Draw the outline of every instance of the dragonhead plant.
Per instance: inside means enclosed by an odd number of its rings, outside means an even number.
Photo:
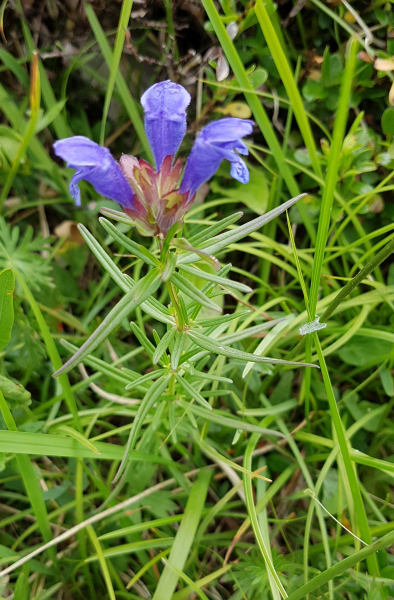
[[[174,159],[186,132],[186,109],[190,101],[190,94],[181,86],[168,80],[154,85],[143,94],[141,102],[145,112],[145,129],[155,160],[155,166],[124,154],[118,163],[107,149],[82,136],[77,136],[57,141],[54,146],[56,154],[77,170],[71,179],[70,190],[78,205],[81,201],[78,183],[83,179],[92,183],[97,192],[118,202],[123,208],[123,212],[105,208],[101,212],[113,220],[137,229],[142,235],[154,238],[153,247],[149,250],[128,237],[103,216],[100,223],[113,240],[146,265],[147,273],[137,281],[122,271],[83,225],[78,225],[82,236],[103,267],[124,292],[124,296],[111,310],[93,334],[54,375],[58,376],[69,371],[87,358],[104,339],[138,307],[165,326],[168,330],[161,337],[154,331],[154,346],[144,330],[134,322],[130,323],[131,330],[151,358],[151,367],[145,375],[127,370],[128,387],[142,396],[133,422],[123,458],[114,480],[119,478],[154,407],[156,420],[176,403],[182,406],[194,432],[197,426],[190,408],[196,402],[199,406],[199,416],[208,416],[213,407],[201,390],[208,381],[233,382],[227,378],[217,377],[204,369],[211,355],[247,362],[300,366],[305,364],[260,355],[232,347],[233,343],[272,328],[284,319],[266,320],[235,335],[225,333],[231,321],[244,317],[242,312],[210,318],[199,318],[202,308],[222,312],[213,298],[227,293],[250,294],[253,290],[245,284],[226,278],[232,264],[221,264],[214,255],[233,243],[247,236],[292,206],[302,195],[291,199],[272,211],[234,229],[224,231],[243,215],[239,212],[229,216],[188,239],[181,237],[184,216],[192,204],[201,185],[213,176],[224,159],[231,163],[231,176],[244,184],[249,180],[248,168],[238,153],[248,155],[248,149],[242,138],[252,133],[254,122],[237,118],[225,118],[208,124],[197,137],[183,171],[181,158]],[[166,305],[154,296],[162,285],[166,287],[170,303]],[[192,282],[197,277],[206,281],[201,290]],[[210,272],[198,267],[204,262],[211,266]],[[257,428],[266,434],[279,435],[273,431]],[[72,345],[62,342],[69,350]]]

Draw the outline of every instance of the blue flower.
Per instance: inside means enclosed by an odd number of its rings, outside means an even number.
[[[126,208],[133,208],[133,192],[119,166],[108,149],[100,146],[84,136],[76,136],[57,141],[54,145],[55,154],[67,162],[68,167],[76,169],[76,172],[72,178],[69,187],[71,195],[75,198],[77,206],[81,204],[80,197],[79,181],[86,180],[92,184],[98,193],[114,200]]]
[[[165,235],[174,222],[180,221],[191,204],[199,187],[213,176],[224,158],[231,163],[231,175],[240,182],[247,183],[249,179],[248,168],[238,153],[248,155],[248,150],[242,138],[252,133],[254,122],[237,118],[226,118],[209,124],[201,131],[194,144],[187,162],[180,186],[179,181],[182,171],[182,165],[179,158],[174,165],[174,158],[186,133],[186,109],[190,102],[190,96],[186,89],[168,80],[151,86],[143,95],[141,101],[145,114],[145,129],[155,160],[155,170],[148,162],[123,154],[118,165],[107,148],[102,147],[81,135],[57,141],[54,145],[55,154],[66,161],[68,167],[77,169],[70,183],[70,192],[80,205],[79,181],[84,179],[90,182],[99,193],[118,202],[135,223],[142,235]]]

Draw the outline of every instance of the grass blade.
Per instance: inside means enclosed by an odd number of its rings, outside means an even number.
[[[277,139],[270,120],[261,102],[255,94],[244,67],[215,7],[213,0],[202,0],[202,3],[230,65],[240,86],[247,90],[245,97],[263,136],[264,136],[276,162],[278,168],[291,194],[295,196],[299,194],[299,187],[287,164],[281,147]],[[300,202],[299,210],[306,228],[313,242],[316,238],[316,234],[315,229],[304,205]]]
[[[116,84],[123,103],[124,107],[127,112],[144,150],[148,160],[152,162],[153,158],[152,154],[145,132],[144,126],[135,102],[132,96],[128,86],[122,74],[119,72],[116,73]],[[102,53],[109,69],[111,69],[113,61],[113,55],[106,36],[94,12],[93,8],[90,4],[84,3],[84,9],[96,39]]]
[[[171,600],[178,581],[178,573],[172,568],[172,566],[179,571],[183,571],[187,559],[197,530],[212,474],[212,470],[202,469],[190,492],[181,524],[176,535],[167,564],[161,576],[152,600]]]

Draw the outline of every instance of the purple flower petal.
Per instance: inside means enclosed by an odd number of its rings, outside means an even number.
[[[157,172],[161,169],[164,158],[169,155],[174,156],[179,148],[186,131],[186,109],[190,102],[190,95],[182,86],[168,80],[151,86],[141,97],[141,103],[145,112],[145,128],[148,139],[154,155]]]
[[[231,163],[231,176],[243,183],[247,183],[249,179],[249,173],[245,162],[236,154],[235,150],[244,155],[248,155],[248,150],[241,138],[252,133],[254,122],[237,118],[226,118],[211,123],[203,129],[194,144],[188,159],[180,189],[180,193],[189,193],[189,199],[193,197],[198,188],[215,174],[224,158]]]
[[[78,184],[80,180],[87,180],[92,184],[97,192],[117,202],[126,208],[134,209],[133,192],[125,176],[107,148],[102,147],[84,136],[75,136],[55,142],[53,146],[56,155],[66,161],[69,168],[73,168],[77,170],[72,178],[69,187],[71,195],[75,198],[77,206],[81,204],[80,191]]]

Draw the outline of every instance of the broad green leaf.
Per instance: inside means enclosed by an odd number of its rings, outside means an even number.
[[[19,382],[16,382],[4,376],[0,375],[0,390],[5,398],[6,398],[11,409],[12,410],[18,406],[22,405],[27,406],[31,404],[31,393],[24,388]]]
[[[81,362],[89,354],[104,340],[108,337],[113,330],[138,306],[152,294],[156,291],[160,284],[160,271],[156,270],[152,270],[142,279],[135,283],[131,290],[126,294],[110,312],[96,330],[71,359],[70,359],[58,370],[54,374],[55,377],[68,372],[75,366]]]
[[[381,120],[381,124],[383,132],[387,135],[392,136],[394,135],[394,108],[388,107],[390,108],[386,108],[382,115]]]
[[[267,182],[263,171],[248,165],[249,175],[249,181],[246,185],[237,181],[233,186],[224,188],[220,187],[215,181],[210,185],[213,191],[227,197],[235,199],[244,204],[257,214],[261,215],[266,212],[269,196],[269,192]]]
[[[391,398],[394,394],[394,390],[393,379],[390,372],[386,369],[382,369],[380,372],[380,377],[385,393]]]
[[[338,354],[341,360],[347,364],[354,366],[361,367],[382,362],[385,357],[389,355],[394,345],[390,342],[379,339],[373,339],[367,338],[361,335],[356,335],[339,350]]]
[[[0,353],[7,346],[10,341],[14,318],[13,298],[14,286],[15,285],[14,276],[12,269],[4,269],[0,274]]]

